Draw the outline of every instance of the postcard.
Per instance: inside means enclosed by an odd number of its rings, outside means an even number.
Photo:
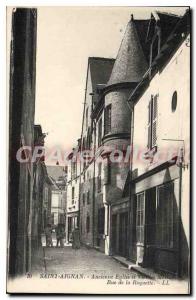
[[[8,211],[7,234],[7,293],[110,294],[161,294],[191,294],[190,249],[190,125],[190,114],[191,106],[190,91],[191,7],[136,7],[40,6],[34,7],[7,7],[7,31],[8,113]]]

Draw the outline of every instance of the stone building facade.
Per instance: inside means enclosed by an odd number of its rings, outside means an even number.
[[[114,62],[113,59],[90,57],[88,61],[85,98],[83,116],[81,139],[81,150],[83,155],[80,159],[80,230],[82,243],[91,246],[100,248],[104,251],[105,246],[102,240],[104,234],[103,230],[104,222],[104,217],[103,213],[101,219],[98,229],[98,211],[103,212],[104,205],[103,202],[101,187],[102,182],[100,164],[98,171],[97,163],[94,158],[92,157],[88,157],[88,152],[91,152],[93,156],[97,153],[97,145],[100,144],[102,138],[102,134],[100,134],[98,139],[98,130],[101,133],[104,124],[100,122],[98,126],[97,120],[93,117],[93,113],[100,100],[100,96],[109,79]]]
[[[190,190],[190,167],[189,163],[190,145],[190,40],[190,13],[188,10],[183,17],[177,17],[170,15],[158,13],[156,19],[152,16],[150,25],[153,29],[153,35],[149,37],[151,46],[151,57],[154,56],[154,60],[149,61],[149,67],[148,71],[130,96],[129,101],[131,108],[133,121],[132,125],[134,133],[132,141],[133,147],[133,157],[131,164],[130,192],[131,196],[131,223],[129,253],[129,257],[139,265],[153,269],[159,272],[166,272],[176,276],[187,276],[189,272],[189,262]],[[166,33],[163,33],[167,24],[171,24]],[[158,43],[153,45],[157,38]],[[139,153],[143,152],[143,158]]]
[[[59,224],[60,223],[65,225],[66,214],[67,188],[66,189],[67,174],[65,170],[62,166],[56,165],[57,166],[52,166],[46,165],[47,171],[47,179],[50,183],[50,188],[49,193],[50,204],[48,207],[50,214],[48,214],[48,217],[47,222],[53,226],[55,226]]]
[[[32,241],[33,236],[32,229],[32,220],[34,212],[31,209],[33,200],[32,196],[33,184],[33,162],[20,163],[15,156],[21,146],[29,146],[32,150],[34,147],[34,122],[35,100],[36,43],[37,27],[37,13],[36,9],[18,8],[12,12],[12,29],[10,63],[10,77],[9,86],[10,90],[9,99],[9,147],[8,202],[9,215],[8,216],[8,272],[9,276],[15,276],[26,273],[31,270],[31,254],[33,250]],[[24,151],[22,157],[24,158],[29,154]]]
[[[43,215],[44,203],[44,193],[45,181],[47,177],[47,172],[45,162],[45,157],[41,155],[41,157],[37,157],[33,163],[33,171],[32,176],[33,180],[32,199],[32,204],[29,209],[29,212],[31,216],[32,220],[31,229],[32,233],[31,236],[31,240],[32,248],[35,249],[39,249],[41,246],[41,235],[43,231],[44,223]],[[41,125],[34,125],[34,145],[39,147],[43,147],[44,145],[44,141],[45,135],[42,131],[42,129]],[[32,257],[35,257],[34,253],[32,253]]]
[[[76,183],[77,189],[78,212],[81,242],[87,246],[96,248],[108,255],[114,255],[121,256],[135,263],[139,266],[151,268],[159,272],[166,272],[176,276],[188,275],[189,247],[189,171],[185,157],[185,145],[189,146],[190,134],[189,114],[190,110],[190,39],[189,35],[190,25],[190,16],[188,11],[183,17],[154,11],[149,19],[137,20],[132,16],[127,25],[125,33],[115,60],[111,59],[90,57],[88,63],[83,118],[80,144],[76,151],[70,155],[69,170],[69,195]],[[164,149],[173,147],[179,150],[177,155],[171,161],[166,159],[157,162],[157,158]],[[77,159],[77,174],[73,179],[71,175],[74,154]],[[138,151],[139,158],[134,154]]]
[[[72,231],[77,227],[79,227],[79,200],[80,178],[80,166],[77,155],[79,153],[80,147],[80,138],[77,145],[69,155],[67,159],[68,159],[67,170],[67,187],[66,185],[67,192],[66,213],[66,224],[65,228],[66,232],[66,243],[68,244],[72,239]]]

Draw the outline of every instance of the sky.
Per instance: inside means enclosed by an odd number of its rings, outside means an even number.
[[[36,92],[35,115],[35,124],[41,124],[43,132],[48,134],[45,140],[45,146],[50,149],[56,147],[60,147],[67,152],[75,146],[81,133],[83,108],[88,57],[93,56],[115,58],[125,31],[126,26],[132,14],[134,18],[143,19],[149,18],[151,13],[155,8],[150,7],[146,8],[142,7],[72,7],[48,7],[38,7],[37,28],[37,46],[36,69]],[[169,11],[172,13],[183,14],[185,8],[162,8],[158,10],[165,11]],[[9,40],[11,13],[11,6],[7,10],[7,39]]]

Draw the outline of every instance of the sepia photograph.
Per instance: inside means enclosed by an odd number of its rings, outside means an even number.
[[[187,6],[148,7],[116,6],[6,6],[7,102],[7,294],[88,294],[131,295],[168,294],[189,295],[191,291],[190,219],[191,211],[191,165],[190,152],[191,102],[191,9]]]

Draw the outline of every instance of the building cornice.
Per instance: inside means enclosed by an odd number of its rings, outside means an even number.
[[[176,165],[177,161],[177,157],[174,157],[172,160],[164,162],[163,164],[159,165],[148,171],[134,178],[132,178],[131,183],[132,184],[136,183],[140,181],[157,173],[174,165]]]

